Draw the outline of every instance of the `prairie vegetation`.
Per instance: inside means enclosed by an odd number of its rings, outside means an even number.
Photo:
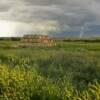
[[[57,46],[55,47],[50,47],[52,48],[47,47],[43,48],[44,47],[37,47],[15,48],[11,48],[10,46],[18,43],[18,41],[10,41],[8,42],[3,40],[1,41],[0,42],[0,100],[5,100],[3,99],[12,100],[100,100],[100,43],[98,42],[88,42],[86,43],[82,41],[75,42],[57,41]]]

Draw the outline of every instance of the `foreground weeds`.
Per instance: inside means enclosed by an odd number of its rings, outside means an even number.
[[[10,68],[6,66],[0,66],[0,94],[1,100],[3,100],[3,97],[8,99],[9,100],[48,100],[46,99],[51,100],[100,100],[100,84],[96,81],[92,82],[94,83],[89,83],[87,89],[81,92],[73,87],[71,83],[64,83],[64,81],[61,85],[55,84],[53,84],[52,81],[44,77],[39,75],[34,68],[31,68],[26,71],[25,69],[21,69],[18,67],[12,69],[8,69]]]
[[[67,43],[65,44],[57,46],[59,47],[51,48],[27,48],[7,49],[9,48],[4,49],[0,49],[0,100],[100,100],[100,52],[100,48],[99,44],[89,44],[81,43],[77,44],[71,43]]]

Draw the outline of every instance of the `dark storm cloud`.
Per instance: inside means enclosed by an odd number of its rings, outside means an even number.
[[[81,25],[82,27],[85,23],[89,23],[93,21],[100,21],[100,14],[97,10],[100,8],[99,5],[100,4],[99,0],[1,0],[0,5],[0,20],[7,20],[15,22],[15,25],[17,21],[18,22],[22,23],[22,27],[23,27],[21,31],[25,32],[24,28],[24,24],[28,24],[25,27],[28,25],[30,26],[30,25],[34,24],[39,25],[38,28],[29,28],[28,31],[30,30],[30,33],[32,30],[37,31],[39,28],[40,30],[40,31],[44,31],[44,28],[41,30],[41,26],[47,27],[44,25],[48,25],[48,27],[52,27],[51,30],[52,31],[62,32],[63,31],[73,31],[75,30],[80,31]],[[19,26],[16,26],[16,31],[20,32]],[[46,27],[46,31],[47,33],[47,29]],[[50,23],[51,21],[52,23],[52,24]],[[50,31],[49,29],[48,32]]]

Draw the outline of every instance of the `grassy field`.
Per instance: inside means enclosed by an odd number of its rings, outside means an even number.
[[[0,100],[100,100],[100,43],[82,42],[68,42],[58,41],[56,47],[36,47],[17,48],[13,48],[12,45],[15,45],[19,43],[18,41],[0,41]]]

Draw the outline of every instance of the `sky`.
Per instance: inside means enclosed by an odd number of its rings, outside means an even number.
[[[0,37],[20,36],[22,36],[25,34],[48,34],[52,36],[66,36],[71,37],[76,36],[80,37],[85,36],[99,36],[100,34],[100,0],[0,0]]]

